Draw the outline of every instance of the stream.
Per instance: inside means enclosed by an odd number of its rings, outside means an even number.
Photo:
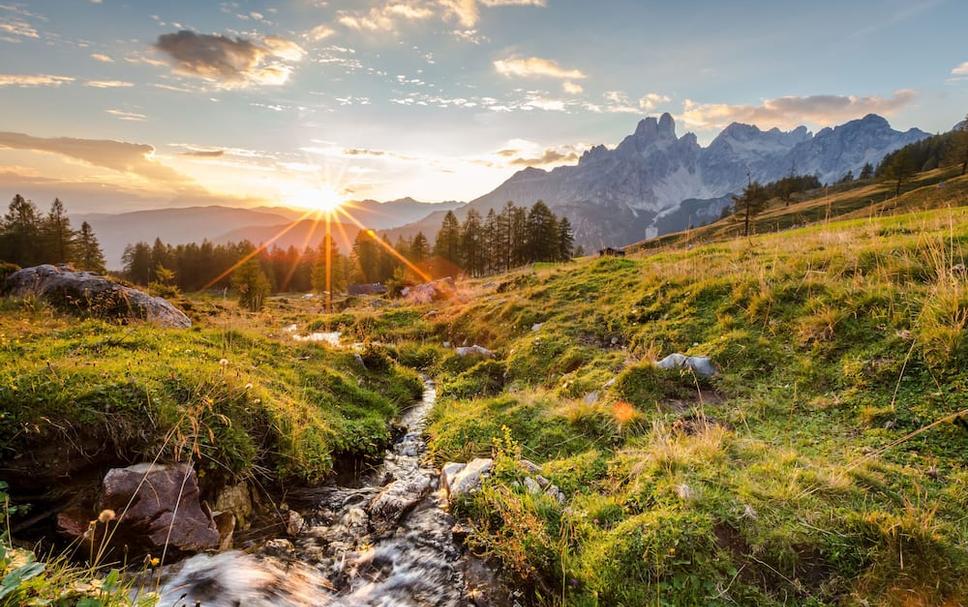
[[[480,561],[468,555],[455,542],[452,531],[455,521],[444,508],[446,500],[437,490],[438,472],[425,459],[427,447],[424,435],[426,419],[437,397],[433,383],[426,379],[423,398],[403,415],[400,422],[406,431],[387,452],[384,461],[357,487],[330,486],[311,491],[312,508],[304,512],[305,522],[296,533],[265,542],[260,548],[247,552],[235,550],[212,555],[196,555],[173,566],[162,575],[159,604],[165,607],[304,606],[403,607],[416,606],[503,605],[493,573]]]

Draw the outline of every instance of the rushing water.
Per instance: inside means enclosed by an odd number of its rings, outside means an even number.
[[[328,487],[314,493],[315,510],[306,513],[306,523],[291,540],[273,540],[251,553],[233,551],[215,555],[198,555],[185,560],[162,580],[160,605],[176,607],[213,606],[325,606],[384,607],[480,605],[502,603],[492,594],[494,582],[481,564],[463,555],[452,536],[453,519],[442,507],[443,497],[436,492],[438,472],[424,461],[426,418],[437,396],[433,384],[427,380],[422,400],[401,418],[407,432],[394,445],[377,471],[360,487]]]

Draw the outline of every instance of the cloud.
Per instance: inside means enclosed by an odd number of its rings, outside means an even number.
[[[85,86],[96,88],[129,88],[134,86],[134,83],[125,81],[113,80],[93,80],[85,82]]]
[[[308,31],[305,36],[310,39],[316,41],[320,41],[329,38],[337,33],[329,25],[321,24]]]
[[[205,79],[225,88],[241,88],[253,85],[282,85],[288,80],[293,68],[287,62],[299,62],[306,52],[295,43],[282,38],[266,37],[260,44],[240,37],[234,39],[219,35],[199,34],[185,29],[179,32],[160,35],[154,47],[169,56],[176,73]]]
[[[749,123],[764,127],[792,128],[804,123],[823,125],[835,124],[871,113],[890,114],[912,103],[917,96],[915,90],[903,89],[895,92],[892,97],[820,95],[810,96],[788,96],[765,100],[759,105],[706,104],[687,99],[684,103],[681,119],[686,123],[697,128],[721,128],[733,122]]]
[[[575,80],[587,78],[585,73],[577,69],[562,68],[556,61],[537,57],[520,58],[512,57],[507,59],[497,60],[492,63],[499,74],[511,77],[548,77],[566,80]]]
[[[671,100],[668,96],[655,93],[648,93],[639,100],[639,106],[642,110],[649,111],[654,110],[659,105],[663,103],[667,103]]]
[[[89,56],[94,60],[105,63],[110,63],[115,62],[113,58],[105,54],[98,53],[94,53]]]
[[[0,74],[0,87],[6,86],[27,87],[52,86],[60,86],[63,84],[72,82],[76,79],[72,77],[41,74]]]
[[[105,112],[121,120],[126,121],[140,122],[147,119],[146,115],[138,113],[115,109],[109,109]]]
[[[404,2],[390,2],[385,5],[371,8],[368,12],[360,13],[343,12],[338,19],[339,23],[350,29],[373,31],[391,31],[395,29],[397,20],[422,20],[434,16],[434,11],[430,8],[416,3]]]
[[[562,85],[563,89],[566,93],[577,95],[583,93],[584,89],[580,84],[569,81],[565,81]]]
[[[208,150],[204,149],[190,149],[178,153],[179,155],[184,156],[202,158],[216,158],[221,157],[225,154],[225,150],[219,149]]]
[[[951,75],[956,76],[964,76],[968,77],[968,61],[965,61],[951,70]]]
[[[581,153],[589,147],[584,144],[574,144],[546,147],[534,142],[516,139],[508,142],[507,146],[496,153],[502,163],[512,166],[552,167],[577,162]]]
[[[0,132],[0,148],[21,149],[52,153],[79,160],[91,165],[137,176],[150,181],[159,182],[167,186],[188,186],[193,183],[184,176],[154,159],[155,149],[149,145],[124,142],[112,140],[97,140],[62,137],[52,138],[42,138],[14,132]]]
[[[613,113],[640,113],[640,108],[634,105],[628,95],[620,91],[607,91],[602,95],[606,102],[605,107],[595,106],[594,111],[603,111]]]

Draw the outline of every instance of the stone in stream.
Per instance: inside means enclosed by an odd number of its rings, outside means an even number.
[[[142,291],[89,272],[74,271],[68,267],[45,264],[19,270],[8,276],[0,288],[1,293],[18,297],[35,296],[59,308],[74,312],[80,312],[100,317],[144,320],[162,327],[181,328],[191,328],[191,321],[185,314],[163,298],[152,296]]]
[[[117,530],[112,540],[113,545],[126,545],[133,551],[159,551],[166,545],[182,553],[218,548],[221,538],[212,515],[203,510],[199,501],[199,488],[194,470],[188,465],[162,465],[146,463],[109,470],[102,482],[102,495],[99,501],[99,510],[113,510],[116,514]]]
[[[490,472],[493,466],[493,460],[490,458],[478,458],[469,462],[444,483],[447,493],[449,497],[455,497],[460,495],[477,491],[481,486],[483,480]]]

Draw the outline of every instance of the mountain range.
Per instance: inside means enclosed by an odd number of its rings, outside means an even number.
[[[528,206],[541,199],[557,213],[568,217],[575,229],[577,242],[587,247],[620,245],[714,220],[728,203],[730,195],[741,191],[749,179],[767,183],[791,174],[812,174],[827,183],[840,179],[851,170],[856,176],[867,162],[875,165],[888,153],[931,135],[915,128],[903,132],[892,129],[885,118],[873,114],[813,133],[803,126],[785,132],[776,128],[764,131],[755,126],[738,123],[729,124],[707,147],[701,146],[692,132],[678,138],[674,118],[667,112],[657,119],[651,116],[640,121],[634,133],[624,138],[613,150],[601,144],[583,153],[577,165],[558,167],[549,171],[529,167],[518,172],[491,192],[468,203],[462,213],[474,208],[483,214],[512,200],[517,204]]]
[[[215,205],[159,209],[112,214],[100,213],[75,215],[70,218],[77,228],[84,220],[91,224],[103,248],[109,267],[120,268],[123,250],[127,244],[142,241],[151,242],[158,238],[167,243],[178,244],[208,240],[221,243],[248,240],[257,244],[266,242],[284,231],[286,232],[272,243],[281,247],[315,245],[322,239],[322,231],[316,229],[311,221],[298,221],[306,216],[306,211],[287,207],[238,208]],[[386,202],[367,200],[347,202],[346,206],[359,221],[372,229],[385,230],[417,221],[435,211],[458,209],[464,204],[457,202],[430,203],[404,198]],[[335,231],[337,243],[346,251],[359,229],[355,225],[345,220]],[[295,220],[300,222],[295,226],[289,227]]]

